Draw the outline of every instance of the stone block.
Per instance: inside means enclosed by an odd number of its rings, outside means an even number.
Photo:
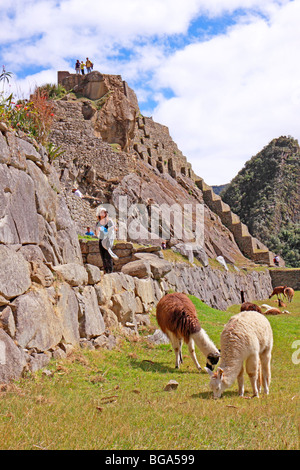
[[[19,345],[23,348],[31,349],[35,348],[39,351],[45,351],[55,347],[60,341],[62,337],[62,325],[55,313],[53,304],[46,290],[41,288],[35,291],[31,291],[28,293],[17,297],[11,305],[13,310],[16,323],[16,333],[15,338]]]
[[[17,253],[11,248],[8,246],[0,245],[0,257],[1,261],[0,278],[0,295],[6,299],[10,299],[22,295],[31,286],[30,271],[30,267],[28,263],[21,254]]]
[[[18,348],[14,342],[6,332],[2,329],[0,329],[0,383],[8,383],[12,381],[20,378],[24,369],[26,365],[26,359],[24,353]]]
[[[121,270],[122,273],[135,277],[143,279],[143,278],[147,278],[151,276],[151,274],[150,263],[146,260],[138,260],[127,263],[123,266]]]
[[[73,263],[67,263],[69,264],[60,265],[53,267],[53,269],[61,280],[65,281],[73,287],[86,285],[88,282],[88,274],[85,268],[79,264]]]
[[[98,283],[101,279],[101,272],[99,268],[99,267],[90,264],[86,264],[85,267],[88,274],[88,284],[93,285]]]
[[[76,293],[79,305],[79,325],[80,337],[90,339],[98,336],[102,334],[105,330],[105,325],[98,303],[97,296],[95,290],[92,286],[88,286],[84,288],[83,293]]]

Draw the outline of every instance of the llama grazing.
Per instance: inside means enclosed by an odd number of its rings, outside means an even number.
[[[294,290],[290,287],[286,287],[284,290],[284,296],[287,298],[288,302],[291,302],[293,298],[294,294]]]
[[[260,313],[262,313],[261,308],[257,305],[250,302],[243,302],[240,309],[241,313],[243,311],[256,311]]]
[[[215,398],[220,398],[224,390],[232,386],[236,378],[238,382],[239,395],[243,397],[244,391],[243,366],[244,360],[246,363],[246,370],[251,382],[254,397],[259,395],[260,369],[261,368],[262,381],[265,393],[268,394],[271,377],[271,371],[270,367],[273,338],[272,330],[269,321],[257,311],[243,311],[233,316],[225,326],[221,335],[221,355],[220,366],[215,373],[207,369],[207,371],[211,377],[210,386],[213,392]]]
[[[212,370],[214,365],[218,362],[220,356],[220,352],[200,325],[197,315],[195,307],[191,300],[184,293],[172,293],[166,295],[158,302],[156,312],[157,321],[159,326],[169,339],[174,350],[176,358],[175,367],[179,368],[182,361],[182,345],[184,340],[187,343],[189,352],[198,370],[201,371],[201,367],[197,359],[195,352],[195,343],[202,353],[206,356],[207,360],[206,367]]]
[[[284,298],[284,290],[288,287],[286,286],[278,286],[273,289],[273,291],[269,297],[270,300],[275,294],[277,297],[277,299],[281,298],[278,296],[282,295]],[[283,301],[283,298],[282,299]]]

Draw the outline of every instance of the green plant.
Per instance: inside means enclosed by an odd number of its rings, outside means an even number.
[[[13,129],[22,131],[35,139],[39,143],[45,145],[51,128],[54,116],[52,101],[49,101],[47,95],[44,93],[37,87],[31,97],[30,101],[26,100],[19,100],[16,104],[13,100],[13,95],[11,94],[5,98],[3,91],[0,97],[0,119]],[[12,74],[8,72],[2,72],[0,79],[4,81],[8,81]]]
[[[65,96],[68,92],[61,84],[55,85],[57,84],[53,84],[49,83],[39,87],[40,92],[44,95],[49,99],[60,99]]]
[[[61,151],[61,146],[57,147],[51,142],[50,143],[46,143],[46,147],[48,155],[48,158],[51,163],[56,159],[64,154],[64,150]]]
[[[120,144],[116,143],[111,143],[109,144],[113,151],[118,153],[119,152],[121,151],[121,147]]]

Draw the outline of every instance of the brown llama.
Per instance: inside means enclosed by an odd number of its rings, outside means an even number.
[[[256,311],[260,313],[262,313],[261,309],[258,305],[248,302],[243,302],[240,309],[241,313],[243,311]]]
[[[201,371],[201,367],[197,359],[195,352],[195,343],[202,353],[206,356],[207,360],[206,367],[212,370],[214,365],[218,362],[220,356],[220,352],[208,336],[204,329],[200,326],[195,307],[191,300],[184,293],[172,293],[166,295],[158,302],[156,312],[157,321],[159,326],[169,339],[174,350],[176,358],[175,367],[179,368],[182,361],[182,347],[183,341],[187,344],[190,355],[199,371]]]
[[[291,302],[293,298],[294,294],[294,292],[293,288],[289,287],[286,287],[284,290],[284,296],[287,298],[288,302]]]
[[[269,297],[270,300],[275,294],[277,297],[278,300],[280,295],[284,296],[284,292],[285,288],[287,288],[286,284],[285,286],[279,286],[274,288],[273,291]]]

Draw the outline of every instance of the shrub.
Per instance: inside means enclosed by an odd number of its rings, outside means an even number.
[[[59,85],[49,83],[39,87],[40,92],[43,96],[47,96],[48,99],[60,99],[65,96],[68,92],[62,85],[58,84]]]
[[[7,97],[4,96],[4,90],[0,95],[0,120],[4,122],[10,127],[14,129],[19,130],[31,136],[39,143],[45,145],[51,128],[54,116],[53,107],[53,103],[49,100],[46,92],[37,87],[34,91],[29,100],[19,100],[16,104],[13,100],[13,95],[11,94]],[[11,76],[11,73],[3,71],[0,76],[0,81],[8,81]]]

